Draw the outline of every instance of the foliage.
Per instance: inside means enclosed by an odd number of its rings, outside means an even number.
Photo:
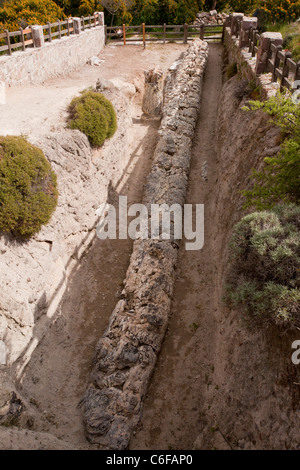
[[[111,23],[113,25],[115,18],[117,24],[123,23],[127,24],[131,23],[132,19],[132,15],[129,11],[132,5],[134,0],[100,0],[100,3],[105,12],[107,18],[108,15],[108,20],[106,20],[106,24]]]
[[[255,110],[261,109],[273,118],[271,122],[280,128],[284,139],[285,139],[278,154],[272,158],[265,158],[264,163],[264,168],[260,171],[253,171],[252,178],[254,181],[254,187],[250,190],[243,193],[246,198],[246,202],[245,207],[255,207],[259,209],[269,208],[280,201],[289,201],[299,204],[300,198],[300,106],[292,101],[292,99],[283,94],[278,93],[277,95],[264,102],[256,101],[249,101],[249,107],[243,108]]]
[[[230,244],[230,258],[232,262],[231,268],[227,281],[225,298],[228,304],[236,308],[240,308],[252,318],[256,318],[265,323],[274,323],[281,326],[292,327],[300,326],[300,207],[295,205],[281,205],[274,207],[271,211],[257,212],[247,215],[235,226]]]
[[[257,0],[218,0],[216,6],[217,10],[225,10],[235,12],[240,12],[248,14],[252,14],[255,10],[257,6]],[[208,2],[206,1],[206,3],[210,3]]]
[[[21,26],[24,28],[30,24],[38,24],[43,25],[48,22],[53,22],[64,18],[64,12],[54,1],[50,0],[7,0],[4,4],[2,8],[0,8],[0,31],[6,29],[11,31],[18,30]]]
[[[92,91],[87,91],[82,93],[82,95],[73,99],[69,107],[69,112],[70,116],[69,123],[69,127],[73,129],[77,129],[86,134],[92,146],[102,146],[105,140],[113,136],[117,128],[117,120],[115,111],[110,101],[106,99],[103,95]]]
[[[78,11],[78,15],[81,16],[85,16],[94,14],[95,10],[95,2],[92,0],[81,0],[79,6]]]
[[[300,16],[300,0],[260,0],[258,3],[260,8],[265,15],[268,21],[274,22],[287,23],[297,20]]]
[[[58,195],[57,188],[56,177],[42,151],[38,148],[28,143],[24,137],[10,136],[6,137],[0,137],[0,230],[6,232],[12,231],[16,235],[27,238],[39,231],[42,225],[48,222],[57,204],[57,199]]]

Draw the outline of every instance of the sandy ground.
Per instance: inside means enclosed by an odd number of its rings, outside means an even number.
[[[0,105],[0,135],[6,135],[19,134],[30,135],[31,137],[45,135],[49,132],[61,127],[65,122],[67,106],[73,97],[83,90],[96,84],[98,78],[110,79],[117,78],[127,82],[131,82],[138,77],[142,75],[144,71],[156,66],[165,71],[188,46],[179,44],[153,45],[149,44],[145,50],[140,46],[106,46],[98,57],[105,61],[99,66],[86,65],[69,76],[52,79],[39,86],[17,87],[6,89],[6,105]]]
[[[31,406],[34,417],[33,430],[56,438],[77,448],[90,448],[85,438],[81,411],[78,406],[88,382],[96,342],[103,332],[118,299],[129,263],[132,247],[132,241],[101,241],[96,239],[71,279],[66,293],[60,305],[55,322],[50,326],[48,334],[34,352],[18,386],[19,391]],[[119,78],[124,81],[132,82],[138,77],[143,77],[143,71],[158,65],[164,72],[175,61],[187,46],[185,45],[149,45],[145,51],[140,46],[116,47],[110,46],[105,48],[99,57],[105,61],[100,67],[85,66],[71,76],[55,79],[41,85],[24,88],[7,89],[7,104],[1,107],[0,120],[1,134],[26,134],[33,140],[54,131],[65,125],[66,107],[74,95],[85,88],[95,84],[98,78]],[[157,119],[147,119],[141,112],[141,96],[138,92],[133,108],[132,146],[127,150],[130,154],[130,161],[125,173],[109,196],[112,204],[119,194],[128,195],[128,203],[139,203],[142,198],[144,180],[150,169],[152,156],[156,145],[157,133],[160,123]],[[33,448],[35,438],[29,433],[7,433],[1,439],[5,448]],[[57,448],[57,443],[50,438],[46,448]]]
[[[153,450],[192,449],[194,441],[200,430],[200,415],[205,405],[202,401],[204,395],[203,388],[207,386],[207,377],[212,371],[215,344],[214,331],[215,313],[219,306],[219,293],[215,275],[218,263],[213,248],[215,241],[214,213],[217,193],[216,185],[217,154],[214,145],[218,106],[218,98],[222,85],[221,63],[222,47],[218,45],[211,45],[204,79],[201,108],[196,130],[186,204],[205,204],[205,247],[199,251],[185,251],[184,240],[179,253],[177,276],[168,330],[144,406],[143,416],[140,428],[130,442],[130,449],[149,449]]]

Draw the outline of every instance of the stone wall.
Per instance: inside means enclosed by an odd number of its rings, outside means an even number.
[[[86,63],[89,58],[93,56],[97,56],[104,47],[105,41],[104,25],[83,31],[78,34],[68,36],[46,43],[41,47],[29,48],[24,51],[15,52],[10,56],[6,55],[0,56],[0,82],[4,82],[8,86],[15,86],[31,84],[39,84],[50,78],[68,74]]]
[[[139,422],[142,411],[142,405],[163,339],[167,328],[173,289],[179,242],[173,239],[169,240],[136,240],[126,277],[121,298],[113,311],[108,328],[98,343],[91,378],[91,382],[82,401],[87,438],[93,443],[97,443],[105,448],[124,449],[128,446],[131,434]],[[201,96],[203,76],[208,52],[208,44],[197,38],[190,46],[181,59],[169,69],[165,87],[165,100],[158,142],[154,155],[154,162],[146,183],[143,203],[149,207],[150,204],[184,204],[185,200],[192,145]]]
[[[256,83],[260,90],[261,98],[267,98],[276,94],[280,87],[277,82],[272,82],[272,73],[264,73],[258,76],[256,72],[257,61],[257,57],[252,57],[248,47],[240,47],[240,39],[232,36],[231,27],[226,27],[224,34],[224,43],[228,56],[228,60],[229,64],[237,64],[238,71],[241,77],[242,78]]]

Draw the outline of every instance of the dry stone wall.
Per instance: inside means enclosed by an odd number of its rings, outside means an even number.
[[[163,339],[167,328],[173,290],[174,278],[178,249],[178,241],[172,240],[136,240],[126,277],[121,298],[113,311],[108,328],[97,345],[91,381],[82,402],[87,437],[91,442],[99,444],[105,448],[124,449],[128,446],[131,434],[139,422],[142,411],[142,405]],[[166,81],[162,123],[159,132],[159,140],[155,151],[153,166],[146,183],[143,203],[146,205],[155,204],[184,204],[188,179],[189,166],[195,127],[200,103],[203,75],[207,59],[208,47],[207,43],[197,39],[190,46],[179,61],[170,68]]]

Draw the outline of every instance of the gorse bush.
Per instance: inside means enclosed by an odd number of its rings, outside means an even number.
[[[23,137],[11,136],[0,137],[0,231],[5,232],[11,232],[16,235],[27,238],[39,231],[42,225],[48,222],[57,204],[57,199],[58,195],[56,177],[42,151],[28,142]]]
[[[60,19],[60,20],[64,19],[64,12],[54,1],[50,0],[8,0],[4,2],[3,7],[0,7],[0,32],[2,32],[6,29],[13,31],[19,30],[20,26],[24,28],[28,25],[38,24],[43,25],[48,22],[55,22]]]
[[[295,205],[282,205],[275,206],[272,211],[256,212],[246,216],[235,226],[230,244],[230,260],[232,264],[227,281],[225,298],[228,304],[236,308],[240,308],[252,318],[256,318],[263,322],[288,327],[300,326],[300,207]]]
[[[270,121],[281,129],[282,137],[284,141],[278,154],[274,158],[264,158],[264,168],[260,171],[253,171],[252,177],[254,184],[252,189],[243,192],[246,199],[245,207],[255,207],[260,210],[273,207],[279,201],[299,204],[300,200],[300,108],[299,104],[293,103],[292,98],[279,93],[265,102],[257,101],[250,101],[249,106],[244,108],[246,110],[256,110],[261,109],[273,118]]]
[[[91,91],[86,91],[80,96],[73,99],[69,107],[69,127],[73,129],[77,129],[84,133],[88,137],[89,141],[92,146],[102,146],[106,139],[113,136],[117,128],[117,117],[112,103],[101,94]]]
[[[264,12],[265,16],[268,21],[286,23],[294,21],[298,19],[300,15],[300,0],[261,0],[257,2],[259,7]]]

